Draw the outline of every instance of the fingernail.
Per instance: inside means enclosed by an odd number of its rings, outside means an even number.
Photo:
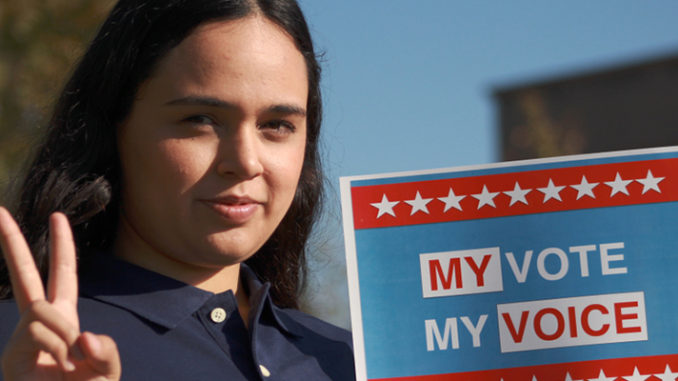
[[[70,360],[66,360],[64,363],[64,369],[69,372],[71,372],[75,370],[75,366]]]

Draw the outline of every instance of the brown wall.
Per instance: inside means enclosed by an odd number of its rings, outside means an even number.
[[[658,146],[678,145],[678,56],[613,69],[497,90],[494,95],[499,107],[500,139],[502,160],[513,160],[529,158]]]

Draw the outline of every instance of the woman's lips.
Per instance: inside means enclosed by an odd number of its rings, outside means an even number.
[[[239,224],[245,223],[247,221],[253,216],[261,205],[260,203],[250,199],[230,198],[229,199],[219,200],[210,199],[201,201],[222,217],[234,223]]]

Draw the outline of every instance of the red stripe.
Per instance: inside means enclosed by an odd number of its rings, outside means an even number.
[[[574,167],[448,179],[405,183],[355,187],[351,188],[355,229],[409,225],[477,219],[581,209],[674,201],[678,201],[678,182],[673,174],[678,166],[678,158]],[[437,198],[446,197],[451,186],[456,195],[465,195],[460,203],[462,211],[452,208],[444,212],[445,203]],[[617,173],[625,180],[633,180],[627,187],[628,195],[620,193],[611,196],[612,188],[604,183],[614,180]],[[481,193],[484,185],[491,192],[501,192],[494,199],[495,207],[486,205],[478,209],[479,201],[471,195]],[[384,214],[377,219],[379,210],[371,204],[380,202],[384,194],[389,201],[400,201],[393,209],[395,216]],[[503,192],[512,191],[516,182],[524,189],[532,189],[525,197],[528,204],[517,202],[510,206],[511,197]],[[544,203],[544,193],[538,190],[547,186],[550,179],[557,186],[566,186],[559,194],[562,200],[550,199]],[[413,200],[418,191],[422,198],[433,198],[427,205],[428,215],[420,210],[411,216],[413,208],[404,200]],[[581,184],[584,175],[589,183],[599,183],[593,190],[595,199],[585,195],[577,200],[578,191],[571,186]],[[664,177],[658,185],[660,192],[649,190],[642,195],[643,185],[635,179],[646,179],[649,170],[655,178]]]
[[[372,379],[374,381],[471,381],[498,381],[502,379],[506,381],[530,381],[535,377],[537,381],[565,381],[568,372],[572,380],[597,380],[602,369],[606,377],[614,377],[614,381],[621,381],[632,375],[636,367],[640,375],[652,375],[645,380],[650,381],[662,380],[655,374],[664,374],[667,366],[674,372],[678,372],[678,354],[669,355],[587,361],[534,366],[448,374]]]

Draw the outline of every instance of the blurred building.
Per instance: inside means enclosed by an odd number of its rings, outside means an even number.
[[[614,67],[584,74],[496,89],[493,94],[498,105],[500,156],[502,160],[512,160],[570,154],[673,145],[678,145],[678,55],[618,67]]]

